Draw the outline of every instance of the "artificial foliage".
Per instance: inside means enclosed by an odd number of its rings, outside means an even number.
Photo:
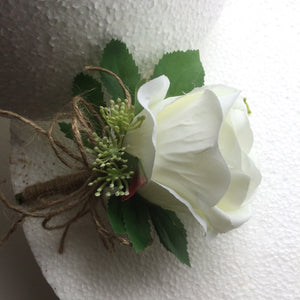
[[[127,153],[123,141],[127,131],[137,129],[144,121],[143,117],[137,118],[133,123],[134,116],[141,112],[142,107],[138,102],[136,94],[139,87],[149,79],[141,77],[133,58],[124,43],[118,40],[111,40],[104,49],[100,66],[113,72],[120,77],[132,97],[132,104],[128,108],[128,99],[124,99],[124,94],[117,80],[108,74],[100,73],[100,81],[83,72],[76,75],[73,81],[73,96],[79,95],[99,110],[104,121],[106,131],[103,137],[100,137],[100,126],[95,126],[99,130],[93,134],[100,145],[87,151],[96,157],[93,170],[98,171],[101,175],[89,184],[98,186],[95,196],[104,196],[108,198],[107,214],[114,232],[118,234],[127,234],[137,253],[144,250],[151,244],[151,222],[157,234],[162,245],[177,257],[181,262],[190,266],[187,245],[187,235],[183,224],[174,212],[150,203],[140,195],[138,189],[140,185],[147,184],[145,180],[139,183],[135,183],[134,173],[138,170],[141,174],[142,168],[138,160]],[[151,79],[163,74],[168,76],[170,80],[170,89],[167,96],[173,96],[191,91],[193,88],[202,86],[204,82],[204,71],[199,56],[199,52],[195,50],[170,52],[163,56],[155,67]],[[60,122],[60,128],[67,138],[73,138],[71,123]],[[105,102],[103,92],[108,93],[110,100]],[[130,185],[136,186],[130,192]],[[91,120],[95,122],[92,115]]]

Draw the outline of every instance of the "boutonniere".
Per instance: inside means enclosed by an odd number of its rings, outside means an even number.
[[[248,120],[249,107],[238,90],[222,85],[204,86],[204,72],[197,50],[179,51],[165,54],[157,64],[150,78],[141,78],[135,63],[125,44],[115,39],[106,44],[99,67],[86,67],[84,72],[74,76],[72,106],[71,112],[57,114],[46,130],[32,121],[12,112],[0,110],[0,115],[20,120],[48,138],[49,144],[61,162],[70,169],[70,174],[26,187],[20,194],[16,195],[19,205],[12,204],[2,193],[0,198],[7,207],[19,213],[20,217],[2,240],[6,241],[18,224],[30,217],[41,218],[44,230],[63,229],[59,252],[63,252],[64,242],[71,225],[86,214],[90,215],[101,238],[107,249],[113,249],[115,242],[134,247],[137,252],[143,251],[149,246],[156,233],[162,245],[183,263],[190,265],[186,230],[177,213],[186,213],[196,218],[206,232],[221,233],[242,225],[250,216],[249,199],[260,182],[260,174],[249,156],[253,141],[253,137]],[[58,126],[66,138],[58,139],[53,133],[54,126]],[[64,223],[56,223],[54,218],[61,215],[66,215]]]

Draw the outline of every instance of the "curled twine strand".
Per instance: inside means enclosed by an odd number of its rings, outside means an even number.
[[[46,230],[51,230],[64,229],[60,240],[58,252],[63,254],[66,237],[70,227],[81,218],[89,213],[106,249],[110,250],[114,250],[114,240],[124,245],[131,246],[131,243],[126,239],[107,230],[105,225],[99,214],[99,200],[104,208],[106,208],[105,200],[101,197],[95,197],[95,191],[97,187],[88,185],[97,175],[92,170],[92,166],[89,161],[88,156],[83,143],[81,132],[84,132],[93,145],[97,145],[93,135],[95,129],[87,114],[92,115],[98,122],[102,129],[102,137],[105,133],[105,125],[101,117],[90,103],[86,102],[81,96],[77,96],[72,99],[72,113],[59,113],[55,115],[47,131],[34,122],[20,115],[10,111],[0,110],[0,116],[16,119],[30,126],[37,132],[47,137],[48,141],[56,156],[63,164],[73,170],[80,170],[79,172],[63,176],[59,176],[46,182],[36,184],[26,187],[22,193],[22,198],[29,208],[26,208],[10,203],[0,190],[0,199],[7,208],[21,214],[18,218],[0,241],[1,247],[16,230],[18,225],[22,224],[27,217],[42,218],[42,227]],[[80,155],[73,152],[53,136],[53,130],[58,120],[63,117],[71,117],[74,140]],[[128,105],[131,106],[131,97],[120,78],[112,72],[106,69],[99,67],[89,67],[84,68],[87,70],[93,70],[107,73],[115,78],[118,82],[123,90],[125,96],[128,101]],[[49,225],[50,221],[57,216],[61,215],[72,210],[76,210],[75,214],[62,223],[54,225]],[[54,200],[50,200],[52,196],[63,195]]]
[[[109,70],[105,69],[101,67],[86,66],[85,69],[85,70],[90,71],[98,71],[106,73],[112,76],[117,80],[123,91],[126,99],[128,100],[128,107],[130,107],[132,103],[131,98],[131,96],[129,92],[126,88],[124,84],[120,78],[116,74]]]

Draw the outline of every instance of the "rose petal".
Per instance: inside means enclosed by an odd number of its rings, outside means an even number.
[[[235,133],[235,135],[241,148],[245,153],[249,153],[253,143],[253,134],[251,129],[250,126],[249,120],[246,111],[240,108],[236,108],[235,104],[233,108],[228,115],[230,123],[232,126]],[[236,101],[241,103],[242,99],[241,98]]]
[[[230,169],[231,175],[231,183],[226,193],[219,203],[212,209],[207,209],[204,213],[209,223],[216,232],[225,232],[239,226],[248,220],[251,214],[248,204],[250,197],[254,192],[261,180],[260,173],[248,155],[253,143],[253,137],[246,111],[245,105],[240,98],[235,102],[227,116],[225,121],[222,126],[219,138],[219,146],[222,154]]]
[[[140,128],[132,131],[128,131],[126,136],[124,140],[124,144],[126,145],[128,153],[140,159],[144,169],[145,174],[148,180],[151,178],[154,160],[155,152],[155,118],[152,111],[149,109],[149,105],[153,105],[156,103],[162,102],[166,95],[170,84],[168,78],[165,76],[161,76],[157,78],[148,82],[141,87],[138,92],[138,97],[140,104],[145,108],[138,116],[144,115],[145,119]]]
[[[151,202],[160,206],[163,208],[178,212],[187,213],[189,210],[192,214],[198,221],[202,226],[206,233],[207,230],[207,225],[205,219],[198,214],[197,214],[195,209],[193,208],[191,204],[179,195],[173,190],[159,183],[152,180],[148,185],[139,190],[139,192],[143,197]]]
[[[205,211],[206,218],[207,218],[211,227],[210,229],[216,232],[223,233],[224,233],[237,227],[238,227],[244,223],[250,218],[251,214],[251,208],[248,206],[243,206],[245,207],[241,207],[239,210],[233,211],[226,211],[219,209],[221,208],[215,207],[211,208]]]
[[[222,109],[223,115],[225,117],[226,117],[234,103],[238,97],[240,93],[240,91],[230,87],[222,85],[212,85],[205,87],[211,90],[218,98]]]
[[[211,91],[202,89],[202,92],[196,94],[192,93],[178,99],[174,102],[166,107],[157,116],[157,136],[156,141],[157,145],[152,179],[169,188],[188,201],[196,209],[201,209],[213,206],[221,199],[229,185],[230,181],[230,174],[225,162],[220,153],[217,144],[219,131],[223,120],[221,107],[217,98]]]
[[[251,178],[240,170],[234,169],[232,170],[231,171],[231,182],[228,189],[225,194],[221,200],[217,205],[217,207],[225,211],[232,211],[240,208],[246,198],[251,179]]]
[[[251,159],[247,154],[250,151],[253,140],[253,135],[249,125],[248,117],[239,109],[232,108],[227,117],[226,120],[222,126],[219,138],[219,145],[222,155],[229,166],[233,177],[235,177],[234,173],[242,173],[249,178],[249,184],[246,190],[246,195],[240,199],[240,206],[244,202],[251,196],[261,180],[261,175]],[[225,194],[219,205],[224,201],[228,203],[229,200],[225,200],[230,198]],[[230,190],[235,185],[235,181],[233,180],[229,189]],[[238,203],[234,200],[232,200],[233,203]],[[245,136],[241,137],[244,132]],[[235,189],[236,190],[240,189],[240,187]]]
[[[162,75],[162,76],[156,78],[144,84],[138,91],[137,97],[140,104],[146,109],[150,112],[153,117],[156,117],[157,113],[163,108],[160,106],[164,104],[164,100],[168,91],[170,85],[170,81],[169,80],[166,76]],[[151,107],[151,110],[148,109]]]
[[[221,129],[218,142],[219,146],[219,148],[226,162],[229,166],[231,168],[236,168],[240,169],[241,167],[241,149],[232,127],[230,123],[225,121],[222,126]]]
[[[249,200],[250,198],[254,193],[259,184],[260,184],[262,177],[260,172],[255,165],[250,156],[247,155],[243,153],[242,156],[242,169],[244,172],[246,174],[251,178],[246,199],[244,200]],[[245,201],[245,203],[247,202],[249,201]]]

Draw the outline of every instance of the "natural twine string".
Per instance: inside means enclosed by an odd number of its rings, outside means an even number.
[[[113,233],[108,230],[99,214],[100,205],[97,205],[101,202],[103,209],[107,208],[103,197],[95,197],[96,186],[87,185],[100,175],[94,173],[82,140],[82,131],[85,134],[93,145],[98,146],[92,134],[96,131],[89,117],[93,115],[102,129],[102,135],[105,135],[105,124],[95,108],[80,96],[75,96],[72,101],[72,113],[58,113],[52,120],[48,129],[44,129],[31,120],[13,112],[4,110],[0,110],[0,116],[16,119],[30,126],[37,132],[45,136],[58,159],[65,165],[73,170],[80,170],[79,172],[63,176],[59,176],[46,182],[39,183],[26,187],[22,193],[22,199],[28,208],[13,204],[0,192],[0,199],[5,206],[9,209],[17,212],[20,216],[0,241],[0,246],[4,244],[15,231],[20,223],[21,225],[27,217],[42,218],[42,225],[45,230],[52,230],[63,229],[63,233],[61,237],[58,252],[63,254],[65,241],[69,228],[77,221],[84,216],[89,213],[102,240],[105,247],[109,250],[114,250],[114,240],[126,246],[132,245],[127,239]],[[73,134],[75,143],[80,154],[73,152],[61,142],[53,136],[53,130],[57,122],[62,117],[71,117]],[[131,96],[120,78],[112,72],[106,69],[99,67],[89,67],[85,70],[93,70],[107,73],[115,78],[118,82],[123,90],[125,97],[128,101],[128,105],[131,106]],[[52,225],[49,224],[53,218],[67,213],[73,210],[75,212],[70,218],[69,214],[66,221],[60,224]],[[53,196],[57,197],[53,200]]]

